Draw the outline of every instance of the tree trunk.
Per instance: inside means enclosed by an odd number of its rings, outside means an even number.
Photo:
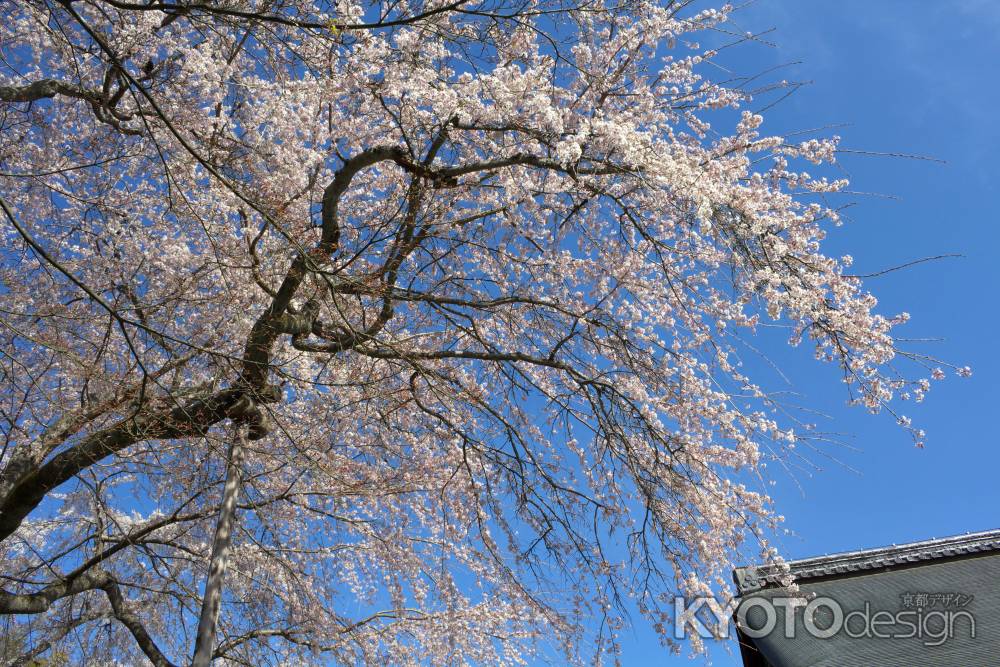
[[[214,648],[224,580],[235,517],[236,504],[242,479],[241,465],[246,441],[246,424],[236,424],[234,435],[229,452],[223,497],[219,512],[207,578],[191,667],[209,667]]]

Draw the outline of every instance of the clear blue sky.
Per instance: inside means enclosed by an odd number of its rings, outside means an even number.
[[[973,378],[936,382],[923,405],[907,405],[906,413],[928,433],[926,449],[918,450],[892,419],[845,406],[846,395],[833,368],[812,362],[807,350],[782,356],[782,367],[806,403],[830,415],[819,424],[842,434],[847,446],[827,448],[840,462],[809,456],[822,469],[797,471],[793,477],[775,470],[774,497],[791,533],[779,545],[787,558],[798,558],[1000,527],[1000,442],[996,420],[1000,414],[1000,330],[1000,234],[997,217],[1000,146],[1000,87],[996,68],[1000,61],[1000,0],[837,0],[759,0],[734,16],[742,31],[776,30],[763,38],[777,45],[739,47],[725,61],[743,75],[786,62],[801,61],[779,77],[813,82],[765,114],[767,135],[839,123],[843,147],[877,151],[916,153],[946,160],[946,164],[900,159],[845,156],[840,160],[855,189],[897,196],[897,200],[858,196],[848,224],[830,234],[830,249],[855,256],[857,273],[869,273],[926,256],[960,252],[965,258],[928,263],[869,281],[885,313],[910,312],[904,335],[943,339],[918,349],[974,369]],[[639,628],[625,637],[625,666],[699,664],[686,658],[666,655],[649,632]],[[712,664],[723,667],[741,664],[737,655],[715,650]]]

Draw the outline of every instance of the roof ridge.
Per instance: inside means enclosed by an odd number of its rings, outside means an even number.
[[[786,562],[782,565],[774,564],[739,567],[734,570],[733,576],[739,593],[744,594],[775,584],[780,584],[780,579],[790,576],[796,581],[924,561],[996,550],[1000,551],[1000,529],[991,530],[901,544],[833,554]]]

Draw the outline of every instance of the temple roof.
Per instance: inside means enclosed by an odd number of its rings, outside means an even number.
[[[741,603],[736,625],[744,667],[842,667],[857,665],[884,667],[910,667],[921,664],[972,667],[995,665],[1000,649],[1000,545],[1000,529],[786,562],[784,567],[772,565],[738,567],[733,573]],[[794,581],[795,590],[782,586]],[[788,607],[788,600],[802,601]]]

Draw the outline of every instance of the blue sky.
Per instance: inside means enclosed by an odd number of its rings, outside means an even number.
[[[742,75],[799,60],[779,77],[812,82],[765,114],[765,135],[836,124],[844,148],[928,155],[946,163],[846,155],[840,159],[854,189],[896,197],[854,197],[848,224],[830,233],[830,254],[853,254],[857,273],[870,273],[927,256],[958,252],[965,257],[923,264],[870,280],[885,315],[907,310],[913,317],[901,332],[909,337],[941,339],[914,348],[974,370],[974,377],[935,383],[924,404],[906,404],[906,414],[927,431],[927,446],[920,451],[888,415],[874,416],[845,405],[846,394],[833,368],[812,362],[807,350],[780,354],[781,367],[801,396],[796,400],[824,412],[820,427],[841,433],[841,442],[809,456],[816,468],[802,467],[790,475],[775,469],[773,493],[790,533],[778,545],[786,557],[798,558],[1000,527],[1000,494],[997,425],[992,421],[1000,415],[997,343],[1000,339],[1000,233],[997,220],[1000,143],[1000,87],[993,72],[1000,61],[1000,3],[995,0],[837,0],[758,0],[734,15],[740,31],[776,30],[765,37],[774,47],[759,44],[736,48],[726,62]],[[699,664],[686,657],[667,656],[649,632],[639,628],[623,637],[625,665]],[[724,667],[741,664],[738,657],[716,649],[712,664]]]

